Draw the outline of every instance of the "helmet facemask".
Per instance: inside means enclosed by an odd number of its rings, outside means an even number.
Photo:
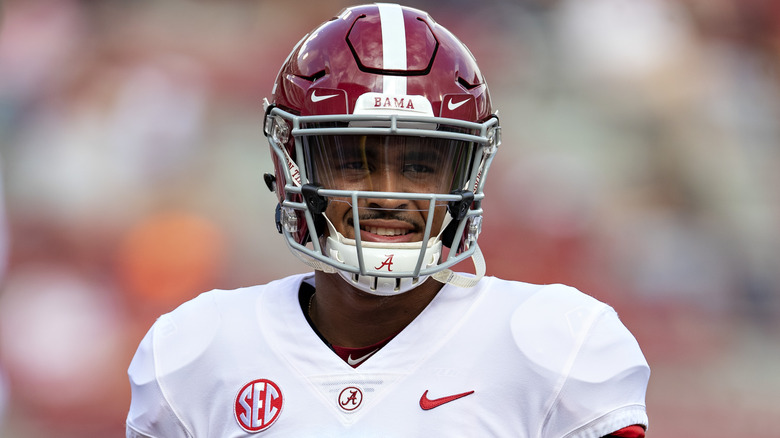
[[[328,272],[339,272],[346,281],[359,289],[378,295],[393,295],[405,292],[419,285],[432,275],[441,282],[453,277],[448,268],[477,252],[476,239],[481,227],[482,182],[497,145],[497,119],[492,118],[483,124],[431,117],[406,118],[398,115],[366,116],[298,116],[270,107],[265,128],[273,151],[278,160],[277,169],[284,172],[284,199],[280,207],[280,228],[293,252],[312,267]],[[310,242],[301,241],[299,230],[302,225],[309,231]]]

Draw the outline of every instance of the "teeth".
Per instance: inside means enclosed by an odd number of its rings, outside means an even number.
[[[389,228],[379,227],[363,227],[364,230],[370,233],[382,236],[393,236],[406,234],[406,230],[400,229]]]

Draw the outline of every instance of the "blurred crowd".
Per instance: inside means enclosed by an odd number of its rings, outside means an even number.
[[[780,107],[780,3],[770,0],[414,0],[405,3],[428,11],[472,48],[487,78],[503,124],[503,147],[487,181],[485,231],[479,240],[488,260],[488,275],[539,283],[565,282],[612,304],[640,341],[653,370],[648,397],[651,437],[731,437],[765,429],[780,411]],[[121,436],[130,394],[125,372],[139,341],[154,319],[183,301],[212,288],[231,289],[306,270],[286,249],[273,224],[274,199],[261,180],[273,168],[262,130],[262,105],[281,63],[303,34],[352,2],[293,0],[2,0],[0,15],[0,182],[5,200],[0,211],[0,438]]]

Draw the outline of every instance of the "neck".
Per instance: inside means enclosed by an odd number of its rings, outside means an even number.
[[[357,289],[348,284],[337,274],[327,274],[317,270],[315,276],[316,292],[313,298],[309,316],[317,329],[329,343],[345,347],[358,348],[372,345],[400,332],[420,314],[436,295],[443,285],[433,279],[429,279],[411,291],[395,296],[376,296]]]

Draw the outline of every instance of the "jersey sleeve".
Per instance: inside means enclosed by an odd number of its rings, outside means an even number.
[[[131,403],[126,422],[126,438],[187,438],[191,437],[167,401],[159,382],[157,374],[154,344],[155,331],[159,329],[160,320],[157,321],[142,340],[128,369],[128,375],[131,387]]]
[[[564,382],[549,417],[548,426],[553,432],[551,436],[561,436],[569,438],[603,437],[628,426],[637,425],[647,428],[648,421],[645,405],[645,395],[650,372],[649,367],[635,338],[622,323],[613,309],[605,305],[580,332],[579,345],[573,356]],[[556,425],[561,425],[562,429],[556,431]]]

